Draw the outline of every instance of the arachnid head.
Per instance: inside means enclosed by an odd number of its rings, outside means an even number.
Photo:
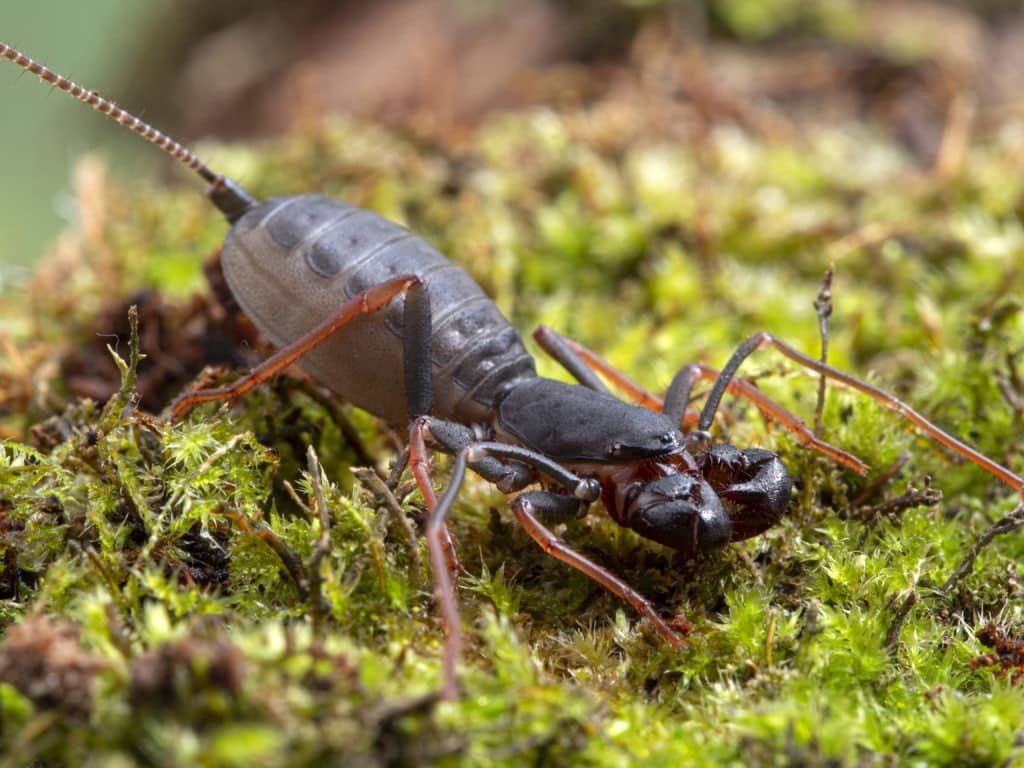
[[[727,445],[712,445],[699,434],[696,439],[686,441],[699,449],[693,454],[684,451],[685,461],[661,464],[663,475],[645,482],[637,482],[626,492],[620,521],[643,536],[674,549],[685,559],[702,552],[720,548],[730,541],[738,541],[757,535],[777,523],[788,504],[792,481],[785,467],[775,454],[761,449],[740,450]]]
[[[701,476],[687,473],[680,473],[659,478],[653,481],[635,486],[627,497],[625,508],[625,524],[643,536],[674,549],[685,557],[724,546],[732,538],[732,523],[716,492]]]

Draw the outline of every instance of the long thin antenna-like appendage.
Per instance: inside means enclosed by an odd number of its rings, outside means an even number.
[[[160,131],[121,108],[113,102],[57,73],[17,50],[0,42],[0,55],[26,70],[36,75],[42,80],[67,93],[128,128],[181,162],[211,185],[208,194],[213,202],[232,222],[257,202],[236,183],[213,171],[192,152]]]
[[[0,42],[0,54],[24,69],[36,75],[42,80],[78,99],[142,136],[148,141],[164,150],[197,173],[207,182],[212,183],[219,177],[193,153],[161,132],[119,107],[115,103],[100,96],[97,92],[89,90],[53,71],[15,49]]]

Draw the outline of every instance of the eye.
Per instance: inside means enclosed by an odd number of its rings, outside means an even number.
[[[625,446],[621,443],[613,443],[606,453],[610,457],[617,457],[622,455],[625,450]]]

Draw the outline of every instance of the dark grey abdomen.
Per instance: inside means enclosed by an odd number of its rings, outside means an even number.
[[[336,312],[345,300],[391,278],[408,274],[423,277],[431,302],[435,416],[469,422],[487,419],[495,397],[513,380],[535,376],[534,363],[525,350],[521,337],[471,277],[423,240],[373,212],[317,195],[269,199],[244,215],[230,230],[220,256],[225,277],[239,304],[260,331],[275,347],[284,347]],[[407,421],[402,368],[402,296],[379,312],[358,318],[300,360],[298,365],[345,399],[399,426]]]

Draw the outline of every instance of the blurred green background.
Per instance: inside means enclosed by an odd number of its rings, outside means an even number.
[[[111,129],[100,116],[50,89],[6,62],[0,68],[0,90],[4,104],[0,126],[0,166],[4,183],[4,203],[0,208],[0,281],[11,276],[12,267],[34,263],[73,214],[69,192],[72,167],[85,151],[100,151],[119,173],[140,172],[139,163],[148,164],[155,160],[125,132]],[[0,15],[0,39],[91,88],[118,99],[117,85],[129,79],[118,63],[134,57],[147,41],[136,36],[143,20],[166,5],[158,2],[134,3],[127,0],[91,0],[87,3],[55,2],[5,3]],[[132,106],[145,112],[145,102]]]
[[[1019,85],[1024,75],[1024,16],[1019,3],[997,0],[970,2],[886,2],[875,0],[551,0],[220,0],[52,2],[5,3],[0,15],[0,38],[80,83],[100,91],[188,145],[207,136],[235,139],[280,134],[311,113],[351,112],[402,130],[468,131],[490,112],[531,104],[560,105],[587,103],[634,75],[663,81],[666,99],[696,103],[709,121],[733,122],[746,130],[803,127],[811,123],[862,119],[898,139],[924,167],[933,162],[953,103],[966,92],[983,128],[1020,109]],[[0,280],[37,259],[73,215],[69,194],[73,164],[86,151],[99,151],[121,179],[171,166],[134,137],[5,63],[0,69],[4,120],[0,121],[0,159],[6,196],[0,210]]]

